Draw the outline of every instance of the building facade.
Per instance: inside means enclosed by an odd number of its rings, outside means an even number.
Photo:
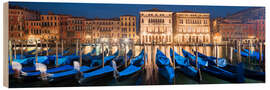
[[[121,36],[123,38],[128,38],[134,40],[136,40],[137,35],[136,34],[137,31],[136,26],[136,16],[126,15],[122,16],[120,16],[120,28],[122,33]]]
[[[256,29],[255,24],[219,24],[218,29],[220,30],[219,34],[220,32],[222,36],[222,41],[227,41],[234,42],[238,40],[242,40],[245,44],[246,43],[250,41],[255,42],[256,40],[256,31],[255,31]]]
[[[154,9],[142,11],[140,13],[140,43],[143,44],[160,43],[164,44],[168,44],[172,43],[173,23],[172,18],[172,16],[173,12],[167,11],[157,10],[159,9],[154,8]]]
[[[84,28],[83,26],[84,30],[84,36],[86,37],[84,37],[87,43],[93,43],[94,42],[93,38],[94,34],[92,33],[96,33],[91,29],[93,28],[92,21],[90,19],[86,19],[83,23],[84,23]]]
[[[235,13],[231,15],[224,18],[217,18],[213,20],[213,25],[212,29],[215,31],[220,33],[222,37],[222,41],[227,41],[232,42],[241,41],[244,43],[252,42],[256,42],[265,41],[265,9],[263,8],[249,8]]]
[[[222,41],[231,41],[229,42],[236,41],[240,41],[240,39],[243,43],[252,42],[256,42],[265,41],[265,8],[249,8],[235,13],[224,18],[221,18],[213,20],[213,30],[220,32],[222,36]]]
[[[85,31],[83,27],[85,26],[84,23],[86,19],[82,17],[71,17],[67,18],[67,31],[66,29],[67,33],[67,37],[68,37],[67,39],[72,41],[77,40],[85,41],[84,40],[85,35],[84,31]]]
[[[256,37],[258,40],[259,41],[263,41],[264,43],[265,39],[265,18],[264,20],[262,16],[261,18],[252,20],[249,20],[248,23],[255,24],[255,29],[254,33],[256,33]]]
[[[89,33],[90,36],[87,37],[90,38],[95,42],[98,42],[102,39],[100,38],[114,39],[118,39],[122,38],[121,35],[122,33],[120,29],[120,22],[119,18],[104,19],[98,18],[94,18],[96,19],[89,19],[88,22],[89,29],[91,29],[91,34]]]
[[[28,9],[16,6],[9,6],[9,11],[7,12],[9,12],[8,16],[9,20],[9,39],[11,40],[15,40],[19,39],[23,40],[27,39],[27,35],[28,31],[25,28],[25,22],[28,20],[39,20],[39,14],[40,16],[39,12],[31,10],[28,10]]]
[[[210,14],[208,13],[200,13],[189,11],[185,11],[181,12],[178,12],[174,13],[174,33],[174,37],[173,39],[175,43],[210,43]]]
[[[42,35],[44,35],[48,33],[50,31],[43,31],[41,23],[41,21],[37,20],[27,20],[29,21],[25,21],[25,30],[28,31],[24,34],[28,34],[24,37],[27,37],[27,40],[32,41],[37,41],[41,40],[42,37],[43,39]]]

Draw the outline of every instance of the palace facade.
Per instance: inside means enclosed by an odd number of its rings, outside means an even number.
[[[172,43],[173,25],[172,17],[174,12],[166,11],[159,10],[155,8],[154,9],[141,11],[140,14],[140,43],[145,44],[157,43],[168,44]]]
[[[175,43],[210,43],[210,14],[208,13],[201,13],[189,11],[185,11],[181,12],[178,12],[174,13],[174,33],[174,38],[173,38]]]

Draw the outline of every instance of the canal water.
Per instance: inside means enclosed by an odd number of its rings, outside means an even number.
[[[134,46],[130,45],[124,46],[108,46],[104,45],[104,50],[108,50],[110,54],[116,52],[119,48],[120,50],[120,55],[123,55],[128,52],[128,50],[132,49],[134,54],[133,53],[133,57],[137,56],[141,51],[143,48],[147,54],[147,61],[145,66],[145,70],[135,77],[131,77],[127,79],[119,81],[120,80],[110,79],[105,79],[97,80],[98,82],[87,84],[83,86],[115,86],[115,85],[119,86],[126,85],[164,85],[185,84],[225,84],[232,83],[227,81],[220,79],[205,72],[201,72],[202,80],[199,82],[195,80],[192,78],[186,76],[182,73],[176,70],[175,73],[175,78],[173,82],[174,83],[169,83],[166,79],[159,75],[157,65],[155,64],[155,60],[156,50],[158,49],[162,51],[167,57],[170,57],[170,53],[169,53],[171,46],[166,46],[158,45]],[[236,64],[240,60],[237,60],[237,53],[231,52],[230,47],[231,46],[174,46],[174,51],[183,56],[181,48],[182,49],[184,49],[190,52],[192,52],[192,50],[196,50],[196,47],[197,47],[197,51],[198,51],[209,56],[216,56],[220,58],[224,58],[228,61],[227,62],[232,64]],[[56,83],[47,83],[42,81],[28,82],[19,81],[11,77],[9,83],[10,87],[46,87],[50,86],[57,87],[63,87],[82,86],[76,80],[68,79],[63,80]],[[263,71],[263,69],[257,66],[258,62],[254,62],[254,60],[250,60],[246,57],[242,57],[240,61],[245,63],[245,68],[247,68],[258,71]],[[96,51],[96,55],[97,55],[101,54],[102,50],[100,45],[96,45],[98,46],[82,46],[82,50],[86,53],[92,51],[95,47]],[[264,83],[263,81],[259,81],[246,78],[244,83]],[[35,49],[35,47],[29,47],[25,48],[25,47],[22,49],[28,50]],[[75,53],[76,51],[76,47],[69,47],[73,49],[71,53]],[[48,48],[43,47],[45,48],[39,48],[38,47],[39,51],[44,51]],[[50,54],[50,55],[55,54],[55,47],[50,49],[54,49]],[[20,47],[17,47],[17,54],[20,53]],[[252,49],[258,49],[258,47],[252,47]],[[61,47],[59,47],[59,52],[61,52]],[[232,60],[231,62],[230,58],[232,54]],[[171,65],[173,65],[172,62],[171,60]]]

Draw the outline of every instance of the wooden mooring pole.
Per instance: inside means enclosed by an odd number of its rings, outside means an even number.
[[[127,47],[126,49],[127,45],[125,43],[124,45],[124,55],[125,61],[124,59],[125,63],[125,67],[127,67],[127,60],[128,62],[127,57],[127,49],[126,51]]]
[[[173,61],[173,65],[174,69],[176,68],[175,63],[176,63],[174,49],[175,51],[174,44],[175,43],[172,43],[173,51],[173,59],[172,57]],[[169,50],[169,52],[170,52],[170,51]]]
[[[232,65],[233,61],[233,47],[230,47],[230,62]]]
[[[47,52],[46,50],[46,56],[49,56],[49,49],[48,51],[49,48],[48,43],[48,39],[46,42],[46,46],[47,50],[46,48]]]
[[[58,41],[56,41],[56,66],[58,66]]]
[[[43,50],[43,43],[40,39],[40,52],[44,51]],[[41,55],[43,54],[42,52]]]
[[[206,45],[204,43],[203,46],[204,50],[203,48],[203,54],[207,55],[206,50]]]
[[[118,51],[118,58],[120,56],[121,48],[121,44],[119,42],[118,49],[119,53]]]
[[[63,40],[61,40],[61,51],[63,57],[64,55],[64,49]]]
[[[135,46],[133,42],[132,44],[132,58],[134,58],[136,53]],[[130,57],[130,59],[131,59],[131,58]]]
[[[239,40],[238,45],[238,63],[242,62],[241,61],[241,42]]]
[[[264,43],[260,42],[260,49],[259,47],[260,53],[259,52],[260,57],[259,64],[261,64],[263,59],[262,54],[263,56],[262,47],[263,49],[263,44]]]
[[[146,53],[145,44],[143,44],[144,54],[144,67],[145,69],[147,64],[146,57]]]
[[[215,52],[216,54],[216,65],[218,68],[218,49],[217,42],[215,46],[216,48]]]
[[[77,40],[76,43],[76,56],[78,56],[78,52],[80,51],[78,49],[79,45],[78,47],[79,40]]]
[[[178,46],[179,44],[179,55],[181,55],[181,47],[179,42]]]
[[[228,45],[227,44],[228,42],[226,40],[225,52],[226,57],[228,57]]]
[[[197,44],[195,48],[196,52],[196,69],[198,70],[200,82],[202,79],[202,77],[200,69],[198,63],[198,49]]]
[[[9,40],[9,54],[10,60],[9,64],[12,65],[13,58],[12,49],[12,42],[13,41]]]
[[[150,63],[155,69],[155,65],[154,67],[155,64],[152,62],[156,61],[154,59],[154,50],[155,52],[154,47],[154,40],[151,45],[151,42],[150,44],[151,50],[150,54],[151,52],[151,63]],[[165,51],[166,53],[166,49],[165,47]],[[166,54],[165,53],[165,55],[166,55]]]
[[[35,61],[37,65],[38,62],[38,43],[36,39],[36,49],[35,47],[36,51],[35,56]]]
[[[250,63],[250,59],[252,58],[250,58],[251,52],[251,46],[249,41],[248,43],[248,50],[249,48],[248,57],[248,63]]]
[[[14,41],[13,45],[14,43],[14,49],[13,47],[14,53],[14,59],[17,59],[17,55],[15,54],[17,54],[16,47],[17,49],[16,45],[16,41]]]
[[[80,49],[79,47],[80,51],[80,66],[82,66],[82,52],[83,54],[82,50],[82,46],[80,42]],[[63,49],[63,43],[62,45],[62,51]],[[62,55],[63,55],[63,54],[62,53]]]
[[[104,67],[104,46],[102,42],[101,46],[102,50],[102,67]]]
[[[21,58],[23,58],[23,41],[21,41],[21,49],[20,47],[21,53]]]

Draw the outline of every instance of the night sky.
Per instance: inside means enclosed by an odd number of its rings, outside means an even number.
[[[134,15],[138,17],[141,10],[146,10],[154,8],[157,8],[161,10],[166,10],[176,12],[187,10],[191,11],[200,12],[205,12],[210,13],[211,17],[211,19],[218,17],[224,17],[244,9],[251,8],[249,7],[222,6],[201,6],[181,5],[160,5],[140,4],[106,4],[86,3],[59,3],[33,2],[9,2],[10,5],[16,5],[27,8],[33,10],[40,11],[41,14],[47,14],[48,11],[50,11],[57,14],[68,14],[74,16],[82,16],[88,18],[93,18],[97,17],[102,18],[111,18],[118,17],[121,15]]]

